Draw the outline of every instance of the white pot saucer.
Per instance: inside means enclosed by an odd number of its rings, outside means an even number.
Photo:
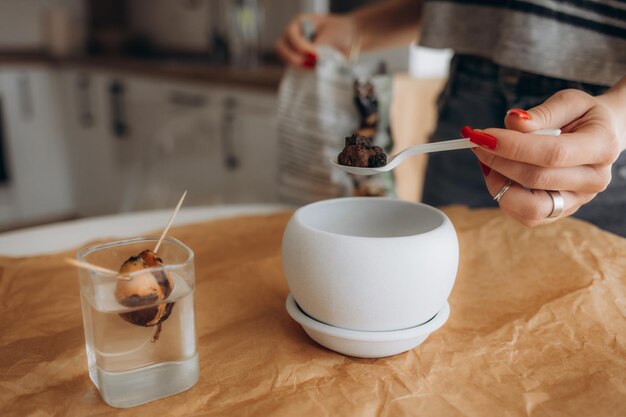
[[[424,342],[429,335],[441,327],[449,319],[450,309],[447,301],[443,307],[432,319],[421,325],[401,330],[387,331],[357,331],[332,326],[315,320],[302,311],[290,293],[286,300],[286,307],[290,316],[303,327],[304,331],[314,340],[320,344],[336,352],[355,357],[370,358],[377,358],[395,355],[414,348]]]

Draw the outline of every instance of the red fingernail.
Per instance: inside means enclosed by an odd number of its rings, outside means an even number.
[[[303,65],[304,66],[308,68],[313,68],[316,66],[317,62],[317,56],[314,54],[310,52],[305,52],[305,55]]]
[[[486,165],[481,162],[479,162],[480,164],[480,166],[485,177],[488,176],[491,170],[491,168],[490,167]]]
[[[461,130],[461,134],[463,138],[469,138],[472,132],[472,128],[469,126],[464,126]]]
[[[496,148],[497,144],[497,139],[494,137],[485,133],[474,130],[472,130],[469,134],[470,141],[480,146],[485,147],[492,150]]]
[[[512,108],[507,111],[506,115],[509,116],[507,115],[513,114],[519,117],[520,119],[525,120],[529,120],[531,119],[531,115],[527,112],[526,111],[519,108]]]

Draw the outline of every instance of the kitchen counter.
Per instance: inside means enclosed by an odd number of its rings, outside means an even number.
[[[122,73],[169,79],[170,80],[224,84],[238,87],[251,88],[269,91],[276,91],[280,82],[284,67],[278,64],[263,64],[255,69],[242,69],[226,66],[220,66],[194,59],[169,59],[145,59],[126,57],[88,56],[75,56],[63,58],[54,57],[45,53],[15,51],[17,52],[0,52],[0,66],[31,65],[39,65],[97,70],[118,71]]]
[[[93,217],[27,228],[4,233],[0,233],[0,256],[22,257],[27,256],[40,256],[74,248],[89,242],[113,236],[118,238],[138,236],[155,232],[162,225],[166,225],[171,213],[171,209],[134,212]],[[179,226],[199,222],[220,219],[236,216],[269,214],[282,210],[292,209],[293,207],[281,204],[242,204],[240,205],[230,205],[187,207],[181,209],[177,216],[175,224]]]

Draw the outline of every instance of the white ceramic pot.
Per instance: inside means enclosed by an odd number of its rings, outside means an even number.
[[[366,198],[345,198],[321,201],[302,207],[295,212],[284,233],[282,250],[284,271],[291,293],[302,310],[315,320],[341,328],[366,331],[386,331],[410,328],[429,321],[444,306],[454,284],[458,263],[458,240],[452,224],[444,213],[430,206],[393,199],[364,197]]]

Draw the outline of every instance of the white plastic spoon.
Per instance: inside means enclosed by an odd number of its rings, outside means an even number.
[[[338,164],[336,157],[329,161],[332,165],[346,172],[357,175],[363,175],[367,176],[389,171],[397,167],[402,162],[409,157],[427,153],[452,150],[473,148],[478,146],[470,141],[468,137],[459,139],[416,145],[408,148],[389,158],[387,164],[381,167],[374,168],[360,167],[355,167]],[[533,131],[529,133],[540,135],[558,136],[562,133],[560,129],[545,129]]]

